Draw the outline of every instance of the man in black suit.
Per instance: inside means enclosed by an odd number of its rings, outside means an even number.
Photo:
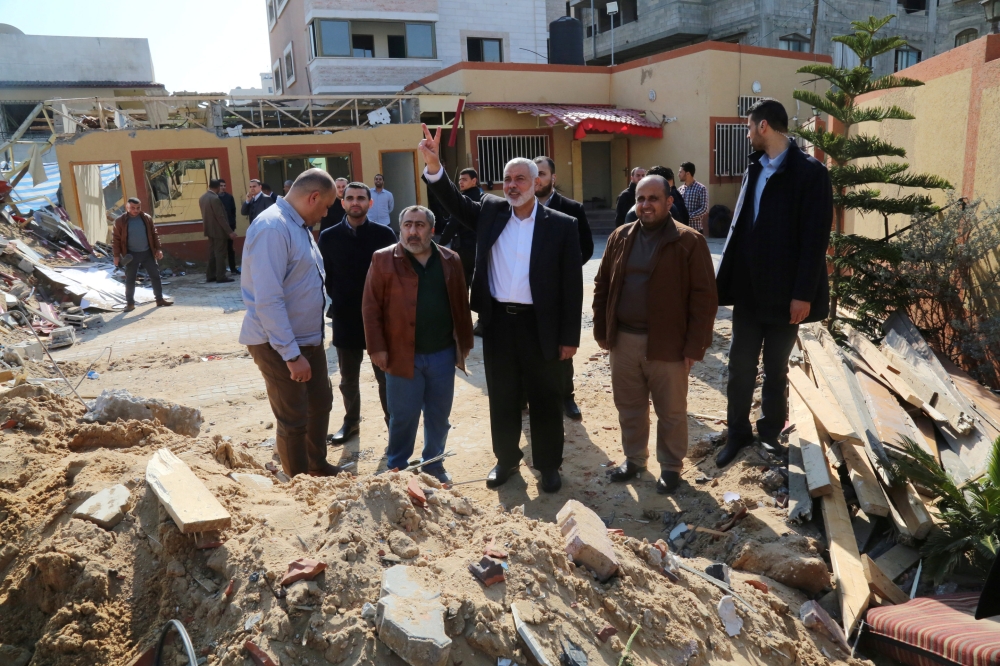
[[[576,219],[583,265],[593,256],[594,243],[584,207],[581,203],[563,196],[555,190],[556,178],[554,161],[548,156],[537,156],[534,161],[538,168],[538,177],[536,181],[535,194],[539,203],[548,208],[565,214]],[[578,421],[582,420],[582,414],[575,400],[573,359],[562,360],[565,395],[563,405],[565,415],[572,420]]]
[[[426,164],[424,174],[429,188],[451,215],[477,232],[477,253],[470,305],[479,314],[483,327],[483,347],[489,400],[493,449],[498,462],[487,478],[487,487],[496,488],[517,472],[523,455],[520,449],[522,391],[526,391],[529,403],[533,466],[541,472],[541,489],[549,493],[559,491],[564,437],[562,416],[563,374],[561,362],[572,357],[579,347],[583,299],[582,266],[579,235],[575,219],[539,205],[534,195],[538,173],[536,163],[520,157],[509,161],[504,170],[503,199],[485,193],[478,203],[463,195],[447,177],[440,163],[440,127],[433,136],[424,125],[424,138],[418,146]]]
[[[733,306],[728,388],[728,442],[716,457],[719,468],[731,463],[741,449],[753,441],[752,427],[749,419],[759,360],[763,348],[764,380],[762,391],[762,417],[757,423],[758,439],[766,447],[774,447],[786,420],[787,363],[801,323],[823,320],[829,313],[829,290],[825,255],[829,241],[833,211],[831,182],[828,170],[822,163],[802,152],[787,134],[787,112],[777,100],[763,99],[749,109],[748,137],[755,152],[751,155],[716,278],[720,304]]]
[[[348,179],[343,177],[335,178],[335,184],[337,193],[337,197],[333,205],[330,206],[326,215],[320,220],[320,233],[342,221],[346,213],[343,203],[343,199],[345,194],[345,189],[348,183]]]
[[[228,220],[230,228],[234,233],[236,230],[236,210],[234,197],[227,191],[227,182],[223,179],[219,179],[220,187],[219,197],[223,204]],[[229,238],[227,248],[229,267],[230,273],[235,274],[239,272],[236,262],[233,240]]]
[[[241,215],[249,217],[249,223],[252,224],[258,215],[264,210],[274,204],[273,200],[262,192],[261,180],[255,179],[249,180],[249,190],[241,207]]]
[[[476,231],[464,225],[454,218],[450,216],[441,233],[439,244],[448,245],[459,254],[463,265],[467,285],[471,287],[476,257]],[[480,201],[483,193],[479,186],[479,177],[475,169],[467,168],[460,172],[457,184],[462,194],[476,202]],[[440,207],[436,197],[431,198]]]
[[[630,182],[628,187],[620,193],[616,201],[616,213],[615,228],[619,227],[626,223],[626,216],[629,211],[634,208],[636,202],[635,195],[637,184],[641,179],[647,175],[646,169],[642,167],[634,167],[630,174]]]

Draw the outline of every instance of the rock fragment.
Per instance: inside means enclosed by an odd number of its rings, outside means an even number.
[[[85,520],[92,522],[106,529],[111,529],[121,522],[130,497],[130,491],[126,486],[119,484],[100,491],[88,499],[74,511],[73,516]]]
[[[505,580],[504,570],[501,562],[488,556],[483,556],[479,563],[470,563],[468,566],[469,571],[484,585],[488,587]]]
[[[619,567],[619,563],[605,525],[598,515],[577,500],[570,500],[557,513],[556,520],[565,538],[565,549],[575,562],[586,566],[597,574],[599,580],[606,581],[616,573]]]
[[[410,559],[419,555],[419,548],[412,538],[411,538],[403,532],[397,530],[390,534],[387,541],[391,551],[398,556],[404,559]]]

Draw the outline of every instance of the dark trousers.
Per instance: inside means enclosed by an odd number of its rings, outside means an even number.
[[[562,366],[562,368],[564,399],[568,401],[574,399],[575,395],[573,357],[560,362]]]
[[[477,251],[475,245],[468,246],[462,245],[455,251],[458,253],[462,263],[467,287],[471,288],[472,280],[474,272],[476,255]]]
[[[209,256],[206,276],[208,280],[223,281],[226,277],[227,245],[228,238],[208,238],[209,246]]]
[[[227,247],[228,263],[230,272],[235,274],[237,271],[235,250],[234,249],[234,241],[231,239],[227,239]]]
[[[329,417],[332,406],[332,390],[325,351],[322,345],[300,347],[300,354],[310,362],[311,378],[308,382],[293,381],[286,363],[270,344],[248,345],[249,351],[264,378],[269,402],[277,423],[276,438],[278,452],[284,472],[290,477],[321,468],[326,459],[327,450],[326,441],[329,425]]]
[[[343,397],[345,412],[344,425],[353,425],[360,422],[360,393],[359,380],[361,364],[365,353],[363,349],[353,349],[337,347],[338,362],[341,376],[339,387]],[[379,368],[372,363],[373,370],[378,384],[379,397],[386,423],[389,423],[389,411],[387,403],[386,386],[386,374]]]
[[[142,252],[131,252],[132,260],[124,267],[125,277],[125,291],[127,304],[134,304],[135,281],[140,267],[144,268],[149,276],[152,288],[157,301],[162,300],[162,286],[158,266],[152,251],[147,250]]]
[[[488,391],[493,449],[499,465],[503,468],[515,467],[523,456],[520,448],[522,395],[526,394],[530,409],[529,417],[533,466],[540,471],[554,470],[561,466],[564,442],[563,420],[564,374],[560,360],[547,360],[543,355],[538,336],[536,316],[531,308],[513,315],[507,311],[505,304],[494,302],[491,320],[483,335],[485,369]]]
[[[727,389],[729,437],[745,441],[752,439],[750,416],[759,362],[763,350],[764,379],[762,390],[762,417],[757,423],[757,431],[760,438],[767,441],[774,441],[783,428],[787,417],[787,366],[789,357],[797,337],[798,325],[761,323],[753,313],[743,311],[738,304],[733,310],[731,345],[729,355],[729,376]]]

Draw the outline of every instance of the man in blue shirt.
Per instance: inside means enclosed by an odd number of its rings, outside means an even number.
[[[323,169],[309,169],[298,177],[286,196],[260,214],[248,230],[244,247],[241,286],[247,309],[239,339],[248,349],[264,378],[269,401],[277,422],[276,443],[283,470],[289,476],[305,473],[315,476],[336,475],[340,469],[326,461],[326,439],[332,402],[332,391],[323,343],[325,298],[323,261],[310,230],[326,213],[336,196],[334,181]]]

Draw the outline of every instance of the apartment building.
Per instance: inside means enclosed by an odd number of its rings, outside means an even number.
[[[416,81],[458,62],[547,63],[547,17],[545,0],[498,0],[487,3],[471,3],[452,0],[265,0],[275,93],[280,95],[393,93]]]
[[[980,3],[967,0],[730,0],[617,0],[617,14],[608,15],[609,0],[569,0],[569,9],[585,26],[585,54],[588,64],[607,64],[611,62],[612,20],[614,24],[615,63],[620,63],[683,46],[708,40],[802,52],[811,52],[814,9],[816,16],[815,50],[817,54],[832,56],[835,65],[851,67],[857,65],[856,56],[842,45],[831,41],[834,36],[851,32],[850,21],[892,14],[897,16],[884,32],[901,36],[909,42],[909,47],[879,56],[872,65],[877,75],[892,73],[976,39],[989,31]]]

